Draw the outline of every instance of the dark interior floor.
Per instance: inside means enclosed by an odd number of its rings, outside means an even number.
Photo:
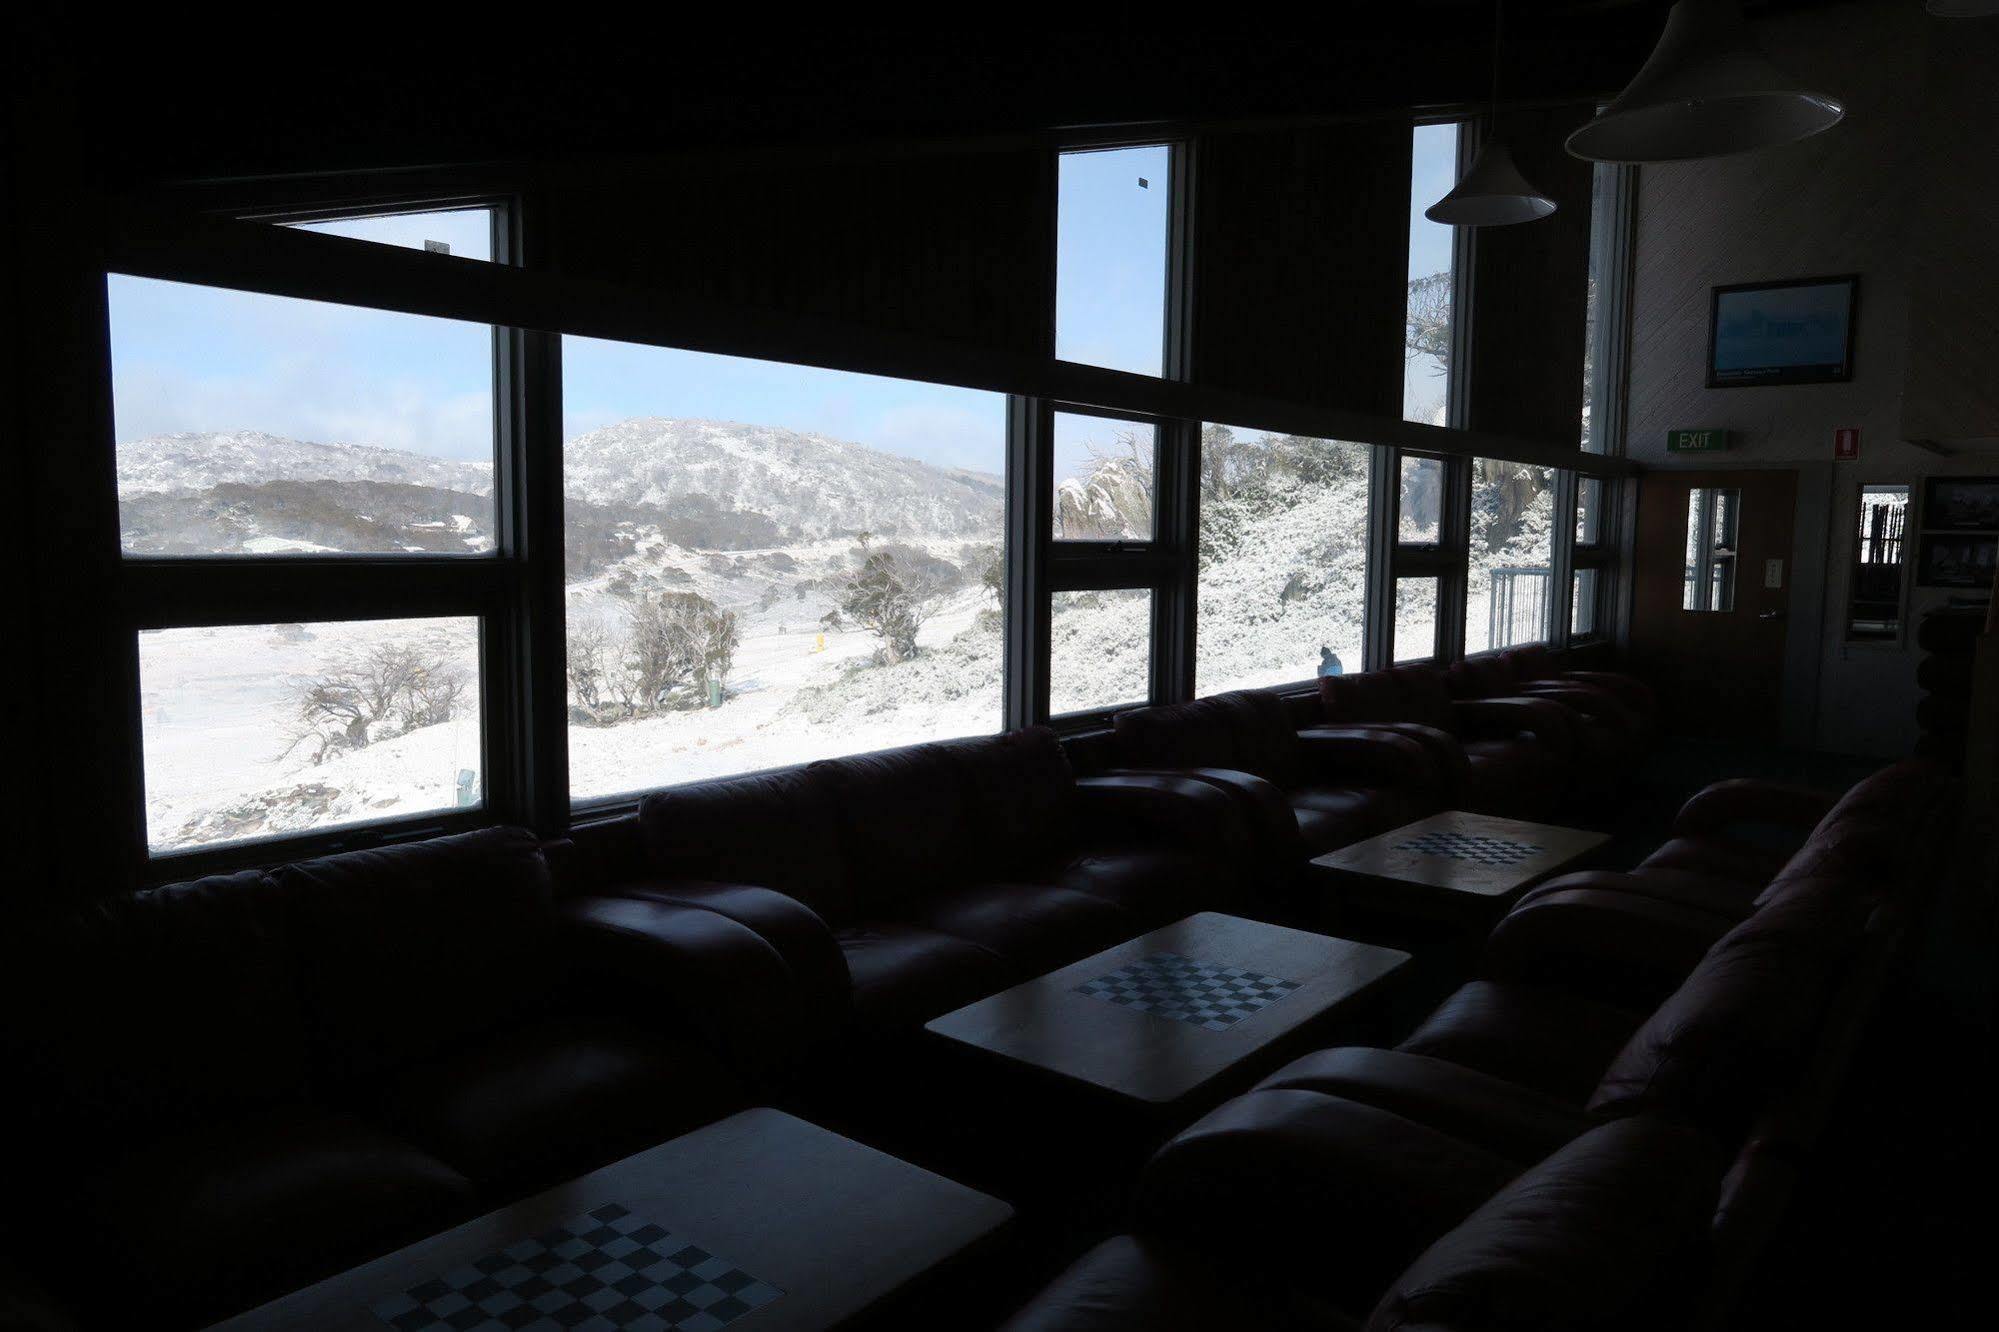
[[[1995,1054],[1993,966],[1999,952],[1989,858],[1982,869],[1967,863],[1938,903],[1923,938],[1860,1051],[1842,1106],[1735,1321],[1743,1328],[1948,1327],[1990,1319],[1990,1197],[1999,1177],[1999,1151],[1994,1151],[1991,1092],[1999,1067]],[[1664,840],[1678,805],[1701,787],[1725,777],[1754,777],[1840,791],[1882,765],[1882,761],[1703,741],[1666,742],[1648,761],[1631,799],[1599,824],[1615,837],[1603,856],[1610,865],[1632,865]]]

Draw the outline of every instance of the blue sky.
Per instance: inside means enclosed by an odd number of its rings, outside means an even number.
[[[1422,213],[1456,184],[1457,125],[1448,123],[1415,127],[1411,185],[1408,279],[1413,280],[1451,268],[1454,229],[1429,221]],[[1404,418],[1433,422],[1445,396],[1445,381],[1430,357],[1405,362],[1404,389]]]
[[[1166,276],[1169,149],[1164,145],[1062,154],[1059,160],[1056,353],[1060,359],[1151,375],[1161,373]]]

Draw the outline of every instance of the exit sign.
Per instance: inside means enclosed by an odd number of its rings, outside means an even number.
[[[1726,451],[1730,445],[1728,431],[1720,429],[1700,429],[1696,430],[1672,430],[1668,432],[1667,449],[1669,453],[1709,453]]]

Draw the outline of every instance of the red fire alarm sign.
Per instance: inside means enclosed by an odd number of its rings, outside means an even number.
[[[1856,428],[1837,428],[1835,432],[1835,444],[1834,455],[1836,460],[1853,460],[1859,458],[1860,448],[1860,430]]]

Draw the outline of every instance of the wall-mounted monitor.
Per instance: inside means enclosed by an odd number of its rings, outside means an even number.
[[[1709,388],[1848,382],[1853,375],[1853,333],[1858,277],[1850,275],[1716,287],[1712,293],[1707,384]]]

